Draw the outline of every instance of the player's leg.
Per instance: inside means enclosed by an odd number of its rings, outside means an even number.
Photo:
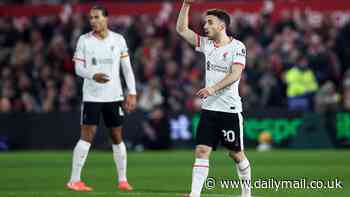
[[[122,128],[124,113],[122,107],[122,102],[113,102],[111,103],[105,104],[102,111],[104,120],[107,127],[111,129],[111,133],[113,156],[115,163],[118,176],[118,188],[121,190],[131,191],[133,190],[132,186],[128,183],[127,178],[127,150],[124,142],[122,136]]]
[[[223,114],[222,121],[221,137],[221,141],[224,146],[229,149],[229,156],[234,160],[238,176],[241,182],[241,190],[242,188],[241,195],[243,197],[251,197],[251,172],[250,163],[244,153],[243,148],[244,150],[243,141],[243,117],[239,112],[234,114]]]
[[[195,151],[195,161],[193,165],[192,174],[192,180],[190,197],[199,197],[203,188],[205,181],[208,176],[209,172],[209,158],[212,148],[206,145],[200,144],[196,146]]]
[[[209,172],[209,158],[212,150],[216,145],[218,140],[213,122],[216,122],[212,119],[213,117],[213,113],[209,111],[203,110],[201,113],[201,115],[197,131],[196,140],[195,157],[195,161],[193,166],[192,175],[191,194],[186,196],[195,197],[199,197],[200,195]]]
[[[82,107],[81,118],[81,132],[80,139],[77,143],[73,151],[72,168],[70,180],[67,185],[68,188],[75,191],[91,191],[92,189],[84,184],[81,180],[81,172],[87,158],[90,147],[96,132],[96,128],[98,124],[100,107],[99,104],[93,103],[83,103]]]
[[[115,163],[118,175],[118,188],[121,190],[131,191],[133,190],[132,186],[128,183],[127,178],[127,150],[125,145],[123,141],[122,140],[122,127],[116,127],[112,128],[111,133],[113,144],[112,143],[113,156]]]
[[[249,160],[248,160],[243,151],[237,151],[239,152],[234,151],[230,151],[229,154],[230,157],[234,160],[236,167],[237,174],[241,182],[241,187],[242,191],[241,192],[242,197],[251,197],[251,169]]]

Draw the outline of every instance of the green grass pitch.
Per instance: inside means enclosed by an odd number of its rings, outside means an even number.
[[[111,152],[92,151],[89,155],[86,165],[83,171],[83,179],[95,189],[91,193],[80,193],[69,191],[64,187],[69,177],[71,164],[71,151],[59,152],[33,151],[29,152],[6,152],[0,153],[0,197],[86,197],[100,196],[107,197],[130,197],[134,196],[161,197],[167,197],[180,196],[189,191],[190,187],[193,156],[192,151],[169,151],[136,153],[131,151],[128,156],[128,178],[135,190],[131,192],[119,192],[116,188],[116,174]],[[350,197],[349,187],[350,177],[350,150],[277,150],[273,151],[260,153],[255,151],[246,151],[251,163],[253,180],[273,178],[277,180],[308,178],[306,179],[331,180],[337,178],[343,182],[343,189],[281,189],[277,191],[273,189],[253,189],[253,196],[264,197]],[[225,179],[237,179],[233,163],[224,151],[218,151],[212,153],[210,165],[210,176],[218,180]],[[239,196],[239,189],[222,189],[218,186],[213,191],[205,189],[202,196],[213,197]]]

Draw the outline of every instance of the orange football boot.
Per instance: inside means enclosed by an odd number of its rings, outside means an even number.
[[[86,185],[85,183],[81,181],[76,181],[78,182],[70,182],[66,184],[68,185],[66,185],[68,189],[75,191],[85,192],[89,192],[92,191],[92,188],[87,186]]]
[[[124,191],[132,191],[133,189],[134,188],[130,185],[129,184],[127,181],[121,181],[123,182],[119,182],[118,186],[119,190]]]

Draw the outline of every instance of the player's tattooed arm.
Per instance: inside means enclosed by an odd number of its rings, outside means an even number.
[[[206,98],[206,97],[214,95],[217,91],[221,90],[230,85],[236,81],[240,79],[241,74],[244,68],[241,64],[233,64],[230,69],[230,72],[220,81],[214,85],[202,89],[197,92],[196,95],[202,98]]]
[[[191,4],[195,1],[193,0],[184,0],[178,17],[176,26],[176,30],[181,37],[183,38],[192,45],[195,46],[196,44],[196,33],[190,29],[189,28],[189,12]]]

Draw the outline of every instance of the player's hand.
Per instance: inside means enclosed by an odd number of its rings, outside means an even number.
[[[186,4],[191,4],[195,2],[195,0],[184,0],[183,2]]]
[[[98,83],[107,83],[109,80],[109,76],[103,73],[96,73],[95,75],[94,73],[93,80],[96,81]]]
[[[211,87],[208,87],[201,89],[195,94],[201,98],[205,98],[209,96],[211,96],[215,94],[215,90]]]
[[[135,110],[136,106],[137,98],[136,100],[136,95],[131,95],[130,93],[127,97],[125,102],[124,105],[125,110],[129,113]]]

